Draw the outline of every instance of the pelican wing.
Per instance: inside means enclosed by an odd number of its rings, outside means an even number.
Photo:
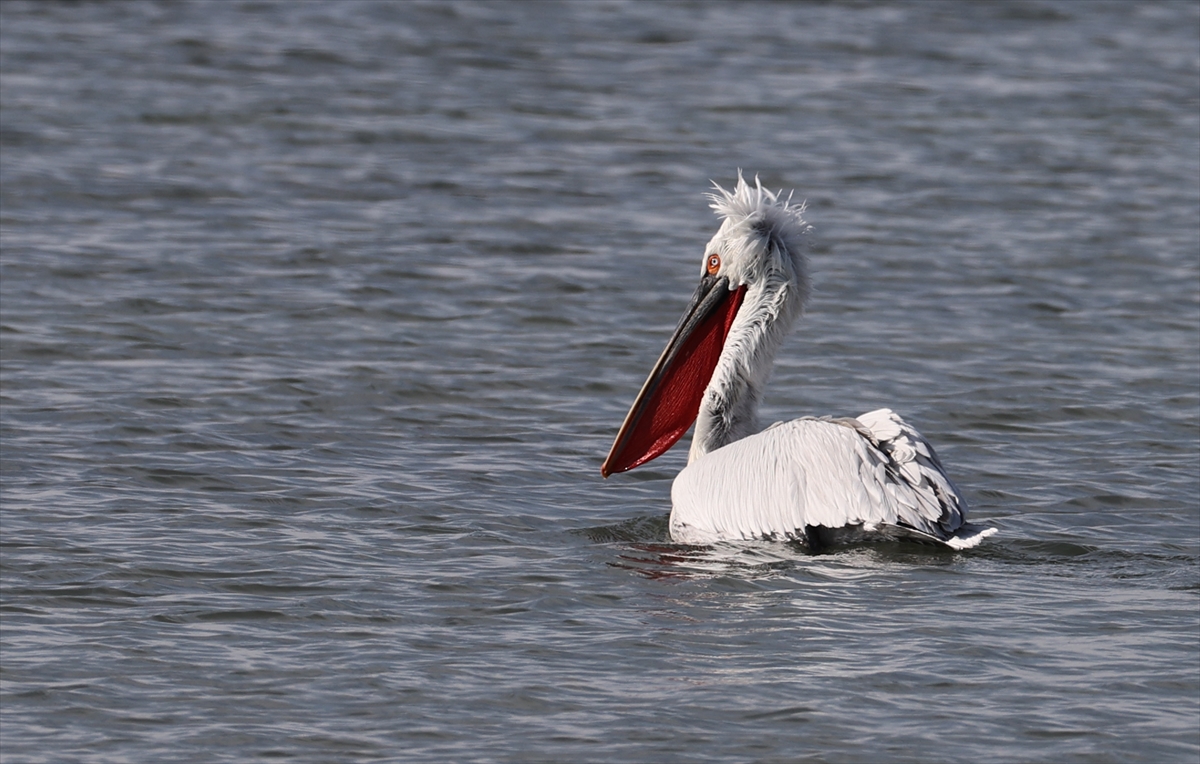
[[[944,536],[951,534],[963,524],[966,506],[957,488],[949,478],[929,441],[891,410],[884,408],[861,415],[857,419],[870,433],[878,449],[888,457],[891,479],[887,484],[893,487],[891,491],[900,508],[901,518],[918,529],[925,530],[924,524],[936,524]]]
[[[772,538],[808,539],[810,528],[841,528],[849,526],[887,534],[889,527],[915,530],[917,535],[958,547],[968,544],[955,536],[963,523],[964,504],[926,439],[890,410],[882,409],[855,419],[801,419],[783,423],[714,451],[692,463],[679,474],[673,486],[672,537],[683,542],[706,543],[721,540]]]

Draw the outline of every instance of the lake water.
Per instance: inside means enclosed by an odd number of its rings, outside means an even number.
[[[1200,9],[1194,2],[876,4],[203,2],[30,3],[0,2],[0,306],[2,562],[0,749],[4,762],[386,761],[403,762],[1195,762],[1200,753]],[[715,221],[703,196],[711,179],[730,186],[739,167],[808,201],[815,291],[806,319],[782,352],[765,403],[764,420],[895,408],[930,437],[980,520],[1001,530],[980,549],[954,554],[898,544],[839,548],[817,556],[779,543],[707,548],[672,546],[666,533],[670,481],[687,459],[684,446],[634,472],[601,480],[598,465],[691,292]]]

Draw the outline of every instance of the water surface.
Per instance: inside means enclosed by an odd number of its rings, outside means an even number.
[[[1194,3],[831,4],[206,2],[77,4],[0,3],[0,464],[2,471],[0,741],[5,762],[337,761],[1192,762],[1200,752],[1200,13]],[[712,179],[729,186],[740,168],[809,201],[815,293],[801,328],[782,353],[762,412],[766,420],[895,408],[932,439],[978,519],[1001,529],[984,547],[962,555],[893,544],[812,554],[784,545],[677,547],[666,536],[670,480],[687,458],[682,447],[637,471],[602,482],[598,464],[684,305],[716,222],[702,197]]]

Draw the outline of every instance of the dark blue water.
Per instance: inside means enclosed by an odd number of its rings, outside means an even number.
[[[655,3],[5,3],[0,19],[0,759],[18,762],[326,761],[1194,762],[1200,754],[1200,11],[1195,3],[739,4]],[[763,419],[897,409],[931,438],[978,519],[1001,529],[983,548],[955,555],[897,544],[843,548],[819,555],[773,543],[701,549],[669,543],[669,482],[686,458],[683,447],[634,472],[601,481],[598,464],[684,305],[715,222],[702,196],[712,179],[729,186],[740,168],[809,201],[815,291],[808,315],[778,361]]]

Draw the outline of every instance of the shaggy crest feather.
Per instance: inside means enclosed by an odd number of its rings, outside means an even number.
[[[765,188],[756,174],[753,188],[746,181],[740,169],[737,183],[732,193],[713,181],[716,192],[706,195],[711,201],[710,207],[720,216],[734,225],[748,225],[763,229],[769,234],[785,239],[804,234],[811,229],[803,217],[807,202],[792,204],[792,191],[786,198],[780,199],[781,191],[777,193]]]

